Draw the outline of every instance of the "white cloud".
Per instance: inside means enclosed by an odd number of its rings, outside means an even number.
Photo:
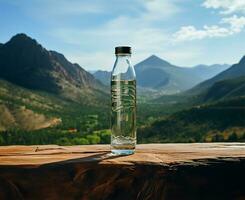
[[[184,26],[180,28],[181,29],[174,34],[173,33],[173,38],[174,42],[187,41],[204,39],[205,38],[224,37],[236,34],[242,32],[245,27],[245,17],[239,17],[236,15],[231,16],[233,17],[223,18],[220,22],[220,24],[226,24],[229,26],[224,26],[217,25],[209,26],[205,25],[202,29],[197,29],[193,26]]]
[[[230,31],[232,34],[236,33],[240,33],[243,29],[244,27],[245,29],[245,18],[244,16],[240,17],[236,16],[238,15],[233,15],[232,17],[224,18],[222,19],[221,23],[225,23],[230,24]]]
[[[173,39],[174,43],[182,41],[187,41],[198,40],[208,38],[213,38],[230,36],[242,32],[245,27],[245,17],[243,16],[238,17],[236,14],[232,14],[234,15],[230,17],[224,17],[220,20],[218,25],[210,25],[212,26],[205,25],[200,29],[198,29],[194,26],[190,25],[181,27],[177,32],[173,34]],[[204,0],[203,6],[207,8],[218,9],[220,9],[222,14],[230,15],[233,13],[245,13],[245,0]]]
[[[181,27],[179,31],[178,31],[173,35],[174,39],[175,42],[192,40],[203,39],[209,37],[207,38],[219,37],[223,37],[229,35],[230,35],[230,31],[228,29],[216,26],[206,26],[206,25],[202,28],[204,29],[197,29],[193,26],[187,26]]]
[[[205,0],[203,4],[204,7],[208,8],[219,9],[224,10],[220,12],[222,13],[225,14],[237,13],[240,12],[245,13],[245,1],[243,0]]]
[[[192,0],[99,0],[31,0],[33,1],[25,0],[0,0],[8,5],[14,6],[15,14],[10,16],[22,16],[26,22],[22,24],[18,20],[18,25],[16,30],[20,30],[32,35],[39,40],[45,35],[44,41],[40,41],[45,47],[53,49],[63,53],[73,62],[77,62],[86,69],[90,67],[97,68],[111,69],[114,60],[113,55],[114,47],[118,45],[132,45],[134,52],[133,58],[135,63],[145,58],[151,54],[155,54],[180,65],[184,62],[184,64],[192,65],[201,61],[206,62],[206,55],[213,56],[212,62],[218,59],[218,54],[210,53],[210,47],[215,49],[217,45],[211,43],[215,40],[205,43],[193,42],[186,44],[179,41],[198,40],[210,38],[226,37],[240,33],[244,30],[244,16],[243,18],[245,0],[203,0],[197,1],[203,3],[203,7],[196,8],[196,1]],[[227,53],[227,57],[235,54],[240,51],[244,52],[242,45],[238,44],[235,48],[229,48],[232,52]],[[188,24],[184,27],[182,23],[187,20],[191,20],[198,25]],[[221,40],[224,42],[217,48],[223,48],[231,40]],[[199,19],[195,17],[197,12],[203,13],[203,19]],[[208,22],[215,20],[217,16],[223,18],[212,24]],[[206,8],[212,9],[212,13],[203,12],[201,11]],[[179,26],[178,31],[173,35],[173,29]],[[243,40],[241,33],[238,40]],[[205,44],[208,50],[204,55],[205,48]],[[214,16],[209,18],[210,14],[218,14]],[[204,19],[206,20],[204,24],[200,24]],[[237,39],[232,41],[239,43]],[[11,25],[15,23],[7,23]],[[173,39],[175,43],[172,45]],[[219,15],[220,12],[224,14]],[[183,21],[181,17],[185,18]]]

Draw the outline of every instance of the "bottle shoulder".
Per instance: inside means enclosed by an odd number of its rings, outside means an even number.
[[[126,80],[131,79],[136,79],[136,75],[135,72],[134,67],[131,63],[130,59],[128,58],[117,58],[114,64],[112,72],[112,79],[122,79]]]

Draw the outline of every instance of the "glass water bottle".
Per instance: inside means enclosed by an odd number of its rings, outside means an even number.
[[[120,46],[115,48],[116,60],[112,71],[111,80],[111,131],[112,129],[111,138],[111,149],[112,153],[117,154],[133,154],[135,149],[136,143],[136,77],[135,72],[130,60],[131,56],[131,47],[124,46]]]

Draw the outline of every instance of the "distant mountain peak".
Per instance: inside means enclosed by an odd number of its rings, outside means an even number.
[[[245,64],[245,54],[240,61],[239,63],[244,64]],[[244,67],[245,67],[245,66],[244,65]]]
[[[37,41],[24,33],[20,33],[18,34],[17,34],[10,39],[10,42],[23,41],[27,42],[26,41],[37,43]]]
[[[166,62],[166,63],[170,64],[170,63],[163,59],[153,54],[154,55],[149,56],[146,60],[150,59],[148,60],[154,60],[162,62]]]
[[[38,49],[42,51],[43,51],[44,48],[34,39],[27,35],[23,33],[18,33],[20,34],[17,34],[11,38],[8,42],[3,45],[8,46],[12,46],[14,48],[29,49],[33,48],[34,49]]]
[[[14,36],[0,48],[0,77],[10,82],[21,86],[30,89],[43,91],[59,95],[75,101],[83,101],[82,98],[93,99],[97,102],[100,97],[105,95],[103,94],[104,86],[93,77],[93,76],[78,65],[70,62],[66,59],[64,55],[55,51],[48,51],[35,40],[25,34],[21,33]]]
[[[18,33],[12,37],[12,39],[17,38],[24,38],[33,39],[31,37],[24,33]]]
[[[138,63],[136,67],[139,65],[149,66],[149,67],[154,66],[173,66],[168,62],[153,54],[153,55],[150,56],[144,60],[139,63]]]
[[[149,59],[161,59],[161,58],[153,54],[152,55],[147,58]]]

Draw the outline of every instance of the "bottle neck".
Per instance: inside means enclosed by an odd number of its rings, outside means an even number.
[[[116,54],[116,58],[120,58],[124,59],[131,58],[131,54]]]

